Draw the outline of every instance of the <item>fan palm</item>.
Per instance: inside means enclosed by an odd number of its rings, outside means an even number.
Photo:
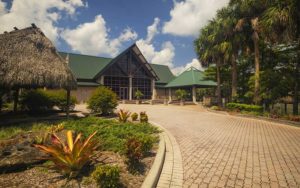
[[[279,0],[275,0],[270,3],[263,16],[260,24],[267,40],[273,44],[280,43],[287,43],[288,46],[292,43],[296,43],[297,48],[296,49],[297,53],[297,57],[294,63],[294,75],[295,81],[294,79],[293,104],[293,114],[296,115],[298,114],[299,93],[300,61],[300,6],[300,0],[284,0],[286,1]]]

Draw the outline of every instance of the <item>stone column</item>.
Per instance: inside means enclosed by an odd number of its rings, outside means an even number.
[[[193,103],[197,104],[196,95],[196,86],[193,86],[192,89],[192,97]]]
[[[153,78],[151,81],[152,97],[152,100],[155,100],[156,98],[157,92],[156,94],[155,81]]]
[[[169,95],[169,102],[173,101],[172,100],[172,92],[171,88],[168,89]]]
[[[129,100],[132,100],[133,93],[132,88],[132,76],[130,76],[129,79]]]

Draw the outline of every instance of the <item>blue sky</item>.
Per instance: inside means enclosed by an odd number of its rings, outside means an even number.
[[[33,22],[45,32],[46,36],[52,40],[60,51],[72,52],[99,56],[112,57],[116,55],[135,42],[141,50],[146,58],[151,63],[155,63],[168,65],[176,75],[190,66],[201,68],[200,64],[196,57],[193,46],[193,42],[199,34],[199,30],[215,15],[216,10],[226,5],[229,0],[186,0],[182,1],[168,0],[25,0],[0,0],[0,32],[9,31],[15,26],[19,28],[27,27]]]

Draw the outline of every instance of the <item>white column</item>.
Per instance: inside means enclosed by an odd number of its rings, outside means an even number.
[[[197,104],[196,97],[196,86],[193,86],[192,89],[192,95],[193,103]]]
[[[152,100],[155,100],[156,98],[157,92],[156,94],[155,81],[154,79],[151,80],[152,94]]]
[[[169,95],[169,102],[173,101],[172,100],[172,92],[171,88],[168,89]]]
[[[100,84],[103,85],[104,85],[104,76],[101,76],[100,79]]]
[[[132,100],[132,94],[133,96],[132,89],[132,76],[130,76],[129,79],[129,100]]]

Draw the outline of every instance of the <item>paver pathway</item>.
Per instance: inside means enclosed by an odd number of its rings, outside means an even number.
[[[128,109],[135,112],[146,111],[149,115],[150,120],[155,122],[165,127],[176,139],[181,152],[184,175],[183,180],[183,187],[288,187],[300,187],[300,128],[258,120],[237,117],[212,113],[204,110],[197,106],[189,107],[154,105],[120,105],[120,108]]]

